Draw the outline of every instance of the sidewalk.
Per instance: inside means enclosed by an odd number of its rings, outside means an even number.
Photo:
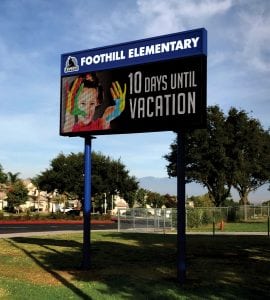
[[[3,238],[3,239],[7,238],[24,237],[41,236],[62,234],[73,233],[77,233],[80,231],[76,230],[70,230],[66,231],[51,231],[33,232],[26,232],[14,233],[10,233],[0,234],[0,239]]]

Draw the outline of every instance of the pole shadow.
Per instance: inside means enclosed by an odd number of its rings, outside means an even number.
[[[68,242],[68,246],[73,247],[80,249],[82,247],[81,244],[74,241],[64,241],[50,239],[30,238],[16,237],[18,238],[6,239],[6,240],[10,245],[20,250],[31,259],[40,267],[45,271],[50,274],[58,281],[63,285],[69,289],[76,295],[80,298],[86,300],[91,300],[92,298],[67,280],[56,271],[52,270],[52,265],[57,265],[59,255],[64,256],[68,259],[63,260],[68,262],[73,261],[73,255],[68,254],[64,254],[58,251],[49,246],[61,246],[66,247]],[[24,247],[20,247],[19,244],[33,244],[38,245],[42,247],[46,250],[52,251],[56,256],[54,260],[44,263],[39,259],[33,255],[30,251],[27,251]],[[63,261],[61,258],[61,262]],[[61,267],[62,269],[62,262]]]

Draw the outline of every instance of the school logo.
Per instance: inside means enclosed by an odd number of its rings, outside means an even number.
[[[69,56],[66,61],[64,71],[64,73],[74,72],[79,70],[79,67],[78,62],[76,57],[70,56]]]

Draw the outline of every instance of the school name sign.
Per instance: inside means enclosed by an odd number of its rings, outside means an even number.
[[[204,128],[206,121],[206,93],[207,61],[207,33],[205,29],[197,29],[190,31],[183,32],[100,48],[64,54],[61,57],[61,103],[60,134],[71,136],[144,132],[187,129],[185,128]]]

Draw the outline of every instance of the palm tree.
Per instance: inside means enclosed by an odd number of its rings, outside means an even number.
[[[4,183],[2,184],[6,183],[7,179],[7,175],[4,173],[2,165],[0,163],[0,183]]]
[[[19,174],[21,173],[17,172],[17,173],[8,172],[7,174],[8,178],[8,183],[11,185],[18,181],[19,179]]]

